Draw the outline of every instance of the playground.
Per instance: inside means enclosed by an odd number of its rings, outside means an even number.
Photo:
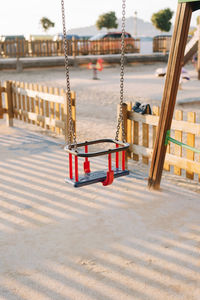
[[[76,92],[77,102],[76,101],[77,111],[77,134],[80,141],[84,141],[89,135],[92,139],[96,137],[96,131],[101,139],[107,136],[114,136],[116,121],[117,111],[116,107],[119,102],[119,66],[104,68],[103,72],[98,72],[98,76],[100,80],[92,80],[92,71],[85,68],[72,68],[70,71],[71,89]],[[154,75],[157,68],[163,68],[167,65],[161,62],[156,64],[142,64],[131,66],[127,66],[125,70],[125,101],[133,103],[137,101],[150,104],[151,106],[156,105],[160,106],[161,102],[165,79],[164,77],[158,78]],[[63,68],[52,68],[50,72],[48,67],[43,69],[31,69],[18,73],[11,71],[0,71],[0,80],[13,80],[23,82],[37,83],[52,87],[65,88],[65,79],[63,75]],[[190,81],[184,81],[182,85],[182,89],[178,91],[176,107],[187,112],[189,111],[200,112],[199,95],[199,82],[196,73],[192,64],[186,65],[190,76]],[[197,119],[198,122],[198,114]]]
[[[182,69],[192,12],[200,8],[200,2],[196,0],[179,0],[167,67],[161,64],[128,64],[125,77],[124,70],[126,64],[125,49],[125,0],[122,0],[122,24],[120,65],[104,68],[100,58],[95,67],[91,62],[88,69],[74,67],[69,76],[69,63],[66,33],[64,0],[61,0],[64,42],[65,80],[63,74],[63,68],[39,69],[8,71],[2,71],[0,75],[0,175],[1,203],[0,226],[0,299],[20,299],[114,300],[118,299],[159,300],[200,300],[199,220],[200,206],[199,200],[200,164],[200,118],[199,93],[200,55],[197,60],[197,70],[189,64]],[[188,51],[194,51],[198,43],[197,34]],[[166,77],[156,77],[158,68],[166,73]]]
[[[41,129],[15,120],[15,127],[9,129],[1,119],[0,125],[1,131],[1,154],[0,159],[1,185],[0,260],[0,291],[1,299],[106,299],[156,299],[160,300],[173,299],[199,299],[200,290],[199,255],[199,215],[200,211],[199,194],[183,186],[178,186],[181,181],[176,178],[169,179],[163,178],[161,191],[157,192],[148,190],[147,185],[148,174],[142,169],[136,168],[133,162],[129,162],[130,175],[117,180],[109,187],[104,188],[101,184],[75,189],[70,185],[64,184],[63,180],[66,174],[66,156],[61,145],[64,141],[58,138],[46,136],[45,132],[41,133]],[[96,161],[97,168],[101,167],[104,159],[99,157]]]
[[[40,127],[14,119],[14,127],[7,127],[4,120],[0,120],[1,138],[1,168],[1,218],[0,229],[1,257],[0,294],[2,299],[137,299],[170,299],[199,299],[200,288],[199,255],[199,218],[200,208],[198,183],[164,172],[160,192],[150,191],[147,186],[148,166],[129,160],[130,175],[116,180],[111,186],[106,188],[99,184],[77,189],[64,183],[67,167],[66,154],[63,150],[63,138]],[[100,80],[91,80],[92,72],[86,69],[71,69],[71,86],[77,93],[77,134],[82,142],[88,137],[95,140],[97,133],[99,138],[113,137],[117,113],[119,72],[118,67],[105,69],[98,75]],[[163,64],[126,67],[125,98],[129,101],[140,101],[159,106],[165,79],[154,77],[155,68],[164,66]],[[63,69],[28,70],[18,74],[8,71],[1,72],[1,79],[37,82],[51,86],[64,87]],[[184,83],[178,93],[177,102],[178,107],[186,111],[196,111],[199,117],[198,90],[198,83],[193,65],[186,66],[192,80]],[[96,158],[96,169],[100,168],[105,162],[105,157]],[[146,88],[142,89],[144,81]],[[89,112],[86,106],[90,107]]]

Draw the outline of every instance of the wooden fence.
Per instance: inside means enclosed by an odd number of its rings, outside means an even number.
[[[153,38],[153,52],[160,52],[165,53],[169,52],[171,44],[171,38],[172,40],[171,36],[157,36]]]
[[[167,35],[166,36],[164,35],[165,36],[160,35],[162,36],[157,36],[153,38],[153,50],[154,54],[156,52],[168,53],[170,50],[172,37]],[[188,36],[187,43],[190,41],[191,37],[192,36]]]
[[[66,96],[64,89],[53,88],[36,84],[10,81],[0,84],[0,118],[3,118],[3,114],[6,114],[7,125],[12,127],[13,123],[13,119],[17,119],[50,130],[58,134],[62,134],[66,135],[68,131],[68,114],[67,109],[68,111]],[[76,114],[75,93],[71,91],[72,111],[72,115],[75,131],[76,129]]]
[[[42,40],[30,41],[24,40],[17,39],[19,40],[12,40],[0,42],[0,57],[33,57],[56,56],[64,56],[64,48],[63,41]],[[91,55],[109,54],[113,54],[120,53],[121,49],[121,40],[117,39],[112,39],[97,41],[90,41],[82,39],[78,40],[74,39],[67,41],[68,56],[75,56],[93,54]],[[138,39],[129,41],[126,38],[126,53],[140,53],[140,40]]]
[[[63,41],[41,40],[32,41],[22,40],[12,40],[8,41],[0,42],[0,56],[5,58],[12,57],[34,57],[55,56],[62,56],[64,55],[63,46]],[[73,51],[75,56],[75,49],[72,47],[74,46],[71,40],[68,40],[67,44],[68,48],[68,55],[73,55]]]
[[[136,161],[142,160],[143,164],[149,164],[152,155],[156,134],[159,117],[159,107],[153,107],[153,115],[142,115],[132,111],[132,104],[130,103],[124,107],[125,110],[124,115],[126,119],[126,130],[127,140],[130,144],[128,155],[129,159],[132,159]],[[171,144],[167,146],[167,153],[165,161],[164,169],[180,176],[186,176],[186,178],[200,180],[200,159],[199,154],[193,152],[193,151],[185,149],[177,145]],[[200,149],[200,123],[196,123],[196,113],[192,112],[184,113],[180,110],[175,111],[173,122],[172,120],[171,136],[177,140],[185,143],[190,146]]]

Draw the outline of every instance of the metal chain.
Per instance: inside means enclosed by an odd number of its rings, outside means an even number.
[[[65,124],[65,141],[69,146],[70,149],[72,137],[73,138],[73,142],[75,146],[75,150],[77,150],[77,143],[76,138],[74,125],[72,117],[72,112],[71,93],[70,84],[69,71],[69,67],[68,50],[68,46],[66,34],[66,26],[65,17],[64,0],[61,0],[62,16],[63,33],[64,41],[64,49],[65,65],[66,85],[67,89],[66,92],[68,111],[69,115],[68,132],[68,139],[67,136],[67,119],[66,117]]]
[[[121,46],[121,58],[120,63],[121,67],[120,76],[120,110],[118,120],[117,129],[115,139],[118,140],[119,138],[120,124],[122,128],[122,141],[125,142],[125,132],[123,115],[123,111],[124,93],[124,64],[125,46],[125,14],[126,4],[126,0],[122,0],[122,27]]]

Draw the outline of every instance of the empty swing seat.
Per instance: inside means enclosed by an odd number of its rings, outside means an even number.
[[[99,139],[101,140],[96,140],[88,142],[75,144],[70,145],[65,147],[65,151],[69,153],[69,178],[65,178],[65,182],[71,184],[75,187],[80,187],[96,183],[101,182],[104,186],[112,184],[114,178],[125,176],[129,174],[129,171],[125,169],[125,153],[130,144],[121,142],[111,139]],[[90,165],[89,158],[94,157],[101,156],[103,155],[108,155],[108,170],[103,170],[91,172],[90,169]],[[116,146],[107,150],[103,150],[96,152],[88,152],[88,146],[96,144],[102,144],[105,143],[109,143]],[[79,176],[78,171],[78,157],[81,157],[85,159],[83,166],[84,172],[84,176]],[[116,168],[112,169],[112,154],[115,154],[115,167]],[[84,147],[84,152],[79,152],[78,149],[82,147]],[[121,161],[119,159],[119,152],[123,153]],[[73,170],[73,156],[74,158],[74,173]],[[121,163],[121,167],[119,166]]]

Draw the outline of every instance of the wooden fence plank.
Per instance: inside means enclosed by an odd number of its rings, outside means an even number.
[[[40,110],[40,115],[44,116],[45,115],[44,112],[44,100],[40,98],[40,100],[39,101],[40,105],[39,112]],[[39,91],[43,92],[44,88],[44,87],[45,86],[39,85]],[[40,125],[43,129],[45,126],[44,121],[43,120]]]
[[[157,106],[153,106],[152,110],[153,116],[157,116],[158,117],[160,112],[160,108]],[[153,138],[152,145],[153,147],[155,142],[157,131],[157,126],[153,125]]]
[[[15,99],[14,104],[14,108],[20,109],[19,108],[19,97],[18,93],[13,89],[17,88],[17,84],[19,84],[15,81],[16,82],[12,83],[12,90],[13,88],[12,94]],[[19,115],[18,113],[14,113],[14,117],[17,119],[19,119]]]
[[[39,122],[37,123],[44,122],[49,126],[58,127],[62,129],[64,129],[64,122],[60,120],[51,119],[51,118],[40,115],[39,115],[35,113],[24,111],[21,109],[14,109],[15,114],[20,112],[23,117],[29,118],[29,119],[34,121],[35,122]]]
[[[55,110],[56,120],[60,120],[60,103],[56,103],[55,106]],[[60,95],[60,90],[57,88],[56,87],[54,91],[55,95]],[[59,134],[60,134],[60,128],[57,127],[56,129],[56,133]]]
[[[72,107],[72,117],[74,129],[75,134],[76,136],[76,95],[74,91],[71,91],[71,99],[72,103],[71,101]],[[126,128],[124,129],[126,130]],[[124,131],[126,132],[128,131]]]
[[[195,147],[195,135],[193,134],[189,134],[188,132],[187,137],[187,145],[194,147]],[[196,114],[191,112],[189,112],[187,116],[187,121],[191,123],[195,123],[196,121]],[[187,150],[186,155],[187,159],[192,160],[193,162],[194,158],[194,152],[190,150]],[[194,179],[194,173],[189,169],[187,169],[186,172],[186,177],[190,179]]]
[[[35,100],[32,96],[31,98],[31,112],[34,113],[35,113]],[[32,84],[29,84],[29,88],[32,90],[34,90],[34,84],[30,83]],[[32,121],[32,124],[35,124],[35,121]]]
[[[51,94],[43,92],[41,92],[34,90],[28,89],[16,88],[12,88],[22,95],[28,96],[31,97],[37,97],[41,98],[45,101],[53,102],[58,103],[64,103],[63,97],[58,95]]]
[[[170,163],[169,165],[165,159],[163,168],[164,170],[169,172],[171,168],[170,167]],[[166,153],[168,153],[169,155],[171,146],[169,143],[167,146]]]
[[[23,111],[26,111],[26,100],[24,95],[21,96],[22,103],[22,107]],[[23,82],[21,82],[20,87],[24,89],[25,87],[25,83]],[[27,121],[25,116],[23,116],[23,121],[26,122]]]
[[[133,121],[133,130],[132,128],[133,134],[133,143],[134,145],[138,145],[139,143],[139,122],[137,121]],[[139,161],[139,155],[135,153],[134,152],[133,150],[133,160],[138,161]]]
[[[45,114],[48,119],[50,115],[49,110],[50,110],[49,105],[49,101],[45,101]],[[44,93],[48,93],[48,89],[49,90],[47,86],[43,86],[45,87],[43,89]],[[48,131],[50,129],[49,125],[45,123],[45,126]]]
[[[13,91],[13,87],[17,86],[16,85],[16,82],[14,81],[12,81],[12,97],[13,105],[13,109],[17,108],[17,97],[16,92]],[[18,119],[16,118],[18,117],[16,113],[14,113],[14,118]]]
[[[6,118],[7,126],[8,126],[12,127],[13,125],[13,120],[14,114],[13,109],[12,92],[12,86],[10,81],[6,81],[6,85],[5,102],[6,114]]]
[[[144,147],[148,148],[149,146],[149,125],[145,123],[143,123],[142,126],[142,143]],[[142,160],[144,164],[148,164],[149,162],[149,161],[148,157],[144,156],[143,155]]]
[[[195,161],[192,161],[188,159],[182,157],[178,157],[174,155],[166,153],[166,163],[171,165],[176,166],[181,169],[185,169],[183,170],[189,169],[193,172],[195,173],[199,173],[200,167],[200,163]],[[136,145],[131,145],[129,150],[139,155],[147,156],[150,158],[152,157],[153,149],[142,147],[144,146]]]
[[[35,98],[35,112],[38,116],[39,114],[39,98],[37,95]],[[34,84],[34,90],[39,91],[39,84]],[[36,123],[38,127],[40,124],[40,122],[38,121]]]
[[[174,144],[176,145],[174,145],[175,155],[181,157],[182,155],[182,147],[178,145]],[[179,110],[176,110],[175,113],[175,119],[178,121],[182,121],[183,119],[183,112]],[[176,130],[175,131],[175,139],[181,142],[182,142],[182,131]],[[181,169],[176,166],[174,166],[174,174],[180,176],[181,176]]]
[[[20,112],[20,111],[22,108],[22,101],[21,94],[19,93],[17,93],[17,105],[19,109],[18,117],[20,121],[21,119],[22,121],[22,116]],[[19,81],[17,83],[17,87],[20,87],[21,85]]]
[[[65,128],[67,128],[67,124],[64,123],[66,123],[65,114],[65,108],[63,102],[61,105],[61,119],[64,124],[65,124],[64,129],[63,131],[62,129],[62,134],[65,135]],[[62,95],[64,99],[65,96],[65,91],[66,90],[62,89],[60,91],[61,97]]]
[[[127,105],[128,104],[124,103],[122,105],[123,123],[124,121],[124,130],[125,140],[127,140]],[[128,154],[126,150],[125,157],[125,167],[127,170],[128,166]],[[120,140],[123,140],[122,127],[121,125],[120,128]],[[122,159],[122,151],[119,156],[119,161],[123,160]],[[76,106],[74,105],[73,105],[74,107]]]
[[[54,119],[55,112],[55,108],[53,107],[55,107],[54,102],[50,102],[50,118],[53,119]],[[52,94],[54,94],[54,88],[52,87],[49,88],[49,93]],[[52,132],[55,132],[55,127],[52,126],[51,129]]]
[[[26,108],[27,112],[30,112],[30,97],[28,96],[26,96]],[[28,89],[29,87],[29,83],[25,83],[25,89]],[[31,123],[31,121],[28,117],[28,123]]]
[[[172,120],[172,123],[171,130],[178,130],[183,131],[186,133],[192,133],[196,135],[200,135],[200,124],[195,124],[189,123],[186,121],[180,121]],[[128,111],[128,119],[139,122],[140,123],[146,123],[153,126],[157,126],[158,124],[159,118],[158,116],[150,115],[143,115],[133,112]]]

